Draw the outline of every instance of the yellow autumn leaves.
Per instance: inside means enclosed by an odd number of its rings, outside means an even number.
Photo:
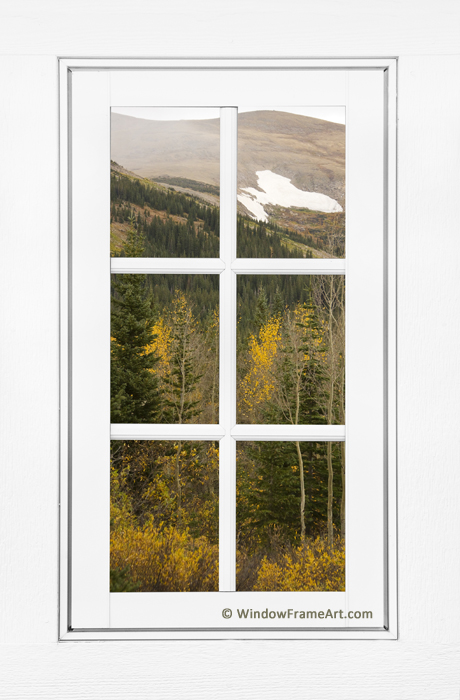
[[[334,548],[330,548],[327,539],[323,537],[319,537],[281,556],[279,561],[270,561],[265,557],[262,561],[258,574],[257,582],[252,590],[261,591],[345,591],[345,544],[343,539],[337,536],[334,543]]]
[[[248,346],[248,371],[240,383],[239,402],[239,409],[243,417],[250,422],[256,422],[258,415],[258,410],[271,399],[275,386],[274,369],[277,353],[281,343],[280,320],[277,316],[268,320],[266,324],[260,329],[258,336],[250,335]]]
[[[213,442],[206,445],[184,441],[178,454],[179,444],[159,442],[138,441],[129,445],[118,443],[113,447],[111,475],[111,528],[110,547],[111,571],[122,575],[129,583],[129,590],[148,591],[207,591],[218,590],[218,547],[216,543],[218,524],[218,448]],[[179,506],[175,484],[175,463],[178,456],[181,464],[180,474],[183,504]]]
[[[326,351],[324,345],[324,321],[319,329],[309,328],[313,313],[312,309],[298,303],[292,310],[286,310],[284,316],[277,315],[270,317],[257,333],[249,335],[247,355],[245,361],[239,363],[243,376],[239,383],[238,392],[238,404],[239,422],[257,423],[262,421],[262,409],[275,399],[279,402],[281,398],[280,373],[283,358],[282,351],[288,344],[292,357],[292,370],[295,375],[301,375],[306,362],[310,360],[313,353],[319,362],[326,363]],[[307,350],[304,346],[305,329],[309,329],[309,346]],[[294,376],[293,382],[299,378]]]
[[[151,522],[141,528],[130,528],[112,533],[111,542],[111,570],[125,570],[134,590],[147,592],[154,591],[186,592],[195,591],[218,591],[218,546],[210,544],[206,537],[193,538],[187,530],[181,531],[172,526],[164,527],[155,525]]]
[[[111,570],[125,570],[134,589],[138,591],[218,591],[218,545],[213,545],[204,537],[193,539],[187,530],[181,532],[171,526],[164,528],[149,523],[143,528],[129,528],[113,534],[111,540]],[[282,555],[276,562],[265,557],[262,561],[253,590],[270,592],[285,591],[345,591],[345,549],[343,540],[337,536],[334,548],[329,548],[326,537],[318,537]]]

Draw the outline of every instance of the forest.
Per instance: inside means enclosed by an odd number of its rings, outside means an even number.
[[[219,442],[125,440],[111,443],[111,591],[218,591]],[[345,443],[285,442],[237,442],[236,589],[243,591],[345,590]],[[127,274],[112,276],[111,365],[111,423],[219,423],[219,304],[217,275],[149,275]],[[239,423],[292,424],[345,424],[344,281],[342,275],[243,275],[238,278],[237,419]],[[173,216],[187,216],[185,236],[208,242],[218,238],[218,216],[213,219],[212,208],[168,189],[154,202],[136,185],[132,191],[112,194],[112,222],[129,215],[122,241],[117,243],[117,256],[140,257],[152,255],[152,245],[162,246],[163,254],[177,255],[165,245],[169,239],[149,233],[153,217],[148,207],[155,206],[169,227]],[[276,257],[290,255],[277,230],[239,217],[238,229],[252,246],[257,240],[276,251]]]
[[[135,218],[137,226],[142,228],[145,236],[145,256],[150,257],[219,257],[219,207],[206,203],[197,197],[177,192],[172,188],[120,172],[116,163],[112,163],[111,178],[112,257],[123,256],[123,239],[130,221]],[[306,231],[301,235],[296,228],[281,227],[273,221],[263,223],[238,214],[237,233],[238,258],[297,258],[301,257],[343,256],[344,248],[344,214],[327,214],[305,211],[302,217],[310,222]],[[166,181],[186,185],[187,181],[175,178],[162,178]]]

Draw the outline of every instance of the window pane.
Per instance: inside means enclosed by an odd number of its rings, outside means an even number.
[[[238,257],[276,257],[312,257],[317,258],[344,257],[345,237],[345,107],[283,107],[256,109],[243,107],[239,110],[238,123]]]
[[[111,117],[111,256],[116,257],[218,257],[219,251],[220,109],[178,108],[112,108]],[[145,238],[144,250],[131,255],[125,249],[126,238],[130,225],[143,231]]]
[[[198,423],[218,423],[219,324],[218,307],[218,275],[167,274],[161,275],[120,274],[112,276],[111,357],[111,423],[170,423],[175,424]]]
[[[271,442],[238,442],[237,448],[237,591],[345,591],[345,448],[342,442]]]
[[[111,441],[111,565],[110,592],[197,591],[218,591],[218,485],[218,443],[199,441]]]
[[[237,422],[255,424],[345,424],[345,284],[343,275],[238,275]]]

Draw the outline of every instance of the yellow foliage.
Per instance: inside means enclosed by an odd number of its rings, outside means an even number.
[[[209,326],[208,330],[211,331],[218,333],[220,323],[219,308],[215,308],[213,311],[213,316]]]
[[[123,529],[132,526],[135,522],[135,517],[132,511],[132,503],[130,498],[124,489],[125,480],[122,474],[112,466],[111,469],[111,487],[110,514],[111,530]]]
[[[326,537],[318,537],[313,541],[311,541],[287,554],[283,554],[280,561],[271,562],[265,557],[262,562],[258,575],[257,582],[253,590],[262,591],[345,591],[345,544],[343,539],[339,537],[336,538],[333,549],[329,548]]]
[[[152,331],[156,336],[151,344],[146,347],[146,352],[155,352],[159,358],[158,368],[152,371],[158,372],[161,378],[164,378],[169,373],[170,369],[171,339],[171,329],[165,324],[164,320],[161,316],[152,329]]]
[[[136,589],[143,592],[164,591],[186,592],[195,591],[218,591],[218,546],[209,544],[208,540],[204,537],[193,539],[187,531],[180,532],[172,526],[162,529],[150,522],[143,528],[130,527],[112,532],[111,539],[111,570],[124,570],[130,581]]]
[[[275,360],[281,341],[280,320],[277,316],[269,319],[265,325],[261,327],[258,336],[251,335],[249,339],[249,349],[248,353],[249,363],[249,369],[241,384],[241,409],[244,415],[250,417],[260,407],[271,399],[275,386],[273,371]]]

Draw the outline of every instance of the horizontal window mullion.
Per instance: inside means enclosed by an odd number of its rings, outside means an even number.
[[[176,274],[185,273],[198,274],[211,273],[220,274],[225,268],[225,263],[218,258],[111,258],[111,272],[118,274],[147,274],[151,273],[168,274]]]
[[[186,440],[219,440],[224,436],[225,431],[220,425],[212,424],[111,424],[111,439],[114,440]]]
[[[115,274],[141,274],[158,273],[162,274],[183,273],[199,274],[210,273],[220,274],[226,267],[225,261],[217,258],[111,258],[111,272]],[[264,259],[260,258],[248,259],[239,258],[231,264],[231,270],[238,274],[346,274],[346,261],[342,259]]]
[[[238,274],[313,274],[317,275],[322,274],[346,274],[346,259],[315,259],[311,258],[287,259],[241,258],[234,261],[231,266],[232,271]]]
[[[300,441],[345,441],[345,425],[258,425],[254,424],[240,425],[235,426],[231,431],[231,435],[235,440],[254,441],[285,441],[289,440]]]

